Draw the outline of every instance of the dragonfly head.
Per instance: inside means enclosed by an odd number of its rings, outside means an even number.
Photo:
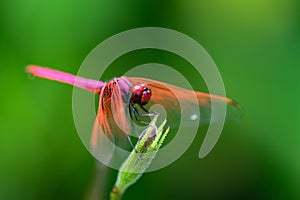
[[[152,93],[151,94],[151,90],[147,85],[143,84],[135,84],[137,85],[133,85],[131,91],[131,101],[136,104],[143,105],[145,105],[150,101]]]

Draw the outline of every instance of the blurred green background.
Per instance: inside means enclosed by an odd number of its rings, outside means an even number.
[[[217,64],[224,80],[228,95],[239,101],[244,109],[244,117],[238,122],[230,123],[226,125],[219,141],[211,153],[205,159],[199,160],[197,156],[203,137],[202,131],[187,152],[173,164],[161,170],[145,174],[137,184],[128,189],[123,199],[203,199],[300,199],[300,158],[299,154],[300,84],[299,80],[300,68],[300,3],[296,0],[258,0],[234,1],[236,0],[151,2],[127,1],[42,1],[26,0],[28,1],[0,1],[0,61],[1,65],[0,132],[0,199],[89,199],[91,186],[95,175],[95,161],[82,144],[76,132],[72,116],[72,87],[70,86],[40,79],[29,79],[24,69],[27,64],[33,63],[75,73],[86,55],[100,42],[115,34],[128,29],[146,26],[156,26],[169,28],[185,33],[203,45]],[[153,54],[148,56],[134,56],[141,63],[146,63],[153,60],[159,62],[160,58]],[[112,176],[107,183],[112,188],[116,172],[110,169]],[[174,63],[172,58],[164,57],[166,63]],[[117,76],[112,71],[108,76],[112,77]]]

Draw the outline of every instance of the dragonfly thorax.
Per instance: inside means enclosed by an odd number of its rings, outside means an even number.
[[[147,85],[143,84],[135,84],[137,85],[133,85],[131,91],[131,101],[136,104],[143,105],[145,105],[150,101],[152,93],[151,94],[151,90]]]

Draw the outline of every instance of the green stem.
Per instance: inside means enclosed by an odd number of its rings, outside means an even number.
[[[166,119],[157,129],[156,124],[158,116],[155,116],[152,120],[148,127],[144,130],[139,139],[137,143],[127,159],[123,163],[119,171],[117,180],[110,194],[110,200],[121,200],[122,197],[126,189],[137,181],[147,169],[151,163],[157,153],[163,142],[168,133],[169,129],[168,127],[165,131],[164,128],[166,123]]]
[[[117,187],[116,186],[114,187],[113,188],[110,194],[110,200],[121,200],[123,195],[123,192],[119,191]]]

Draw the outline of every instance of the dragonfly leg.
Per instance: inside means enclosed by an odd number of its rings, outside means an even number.
[[[148,117],[159,115],[159,113],[155,112],[150,112],[148,109],[141,105],[139,105],[141,109],[142,109],[147,113],[141,113],[140,111],[140,115],[143,116],[150,116]]]
[[[130,119],[131,126],[136,136],[138,136],[139,135],[136,129],[135,128],[133,120],[131,120]],[[128,107],[129,111],[128,109],[130,117],[132,119],[133,119],[132,113],[133,113],[131,105],[129,105]]]
[[[135,120],[143,124],[147,124],[148,126],[149,122],[146,122],[140,119],[139,120],[139,116],[144,116],[142,115],[141,115],[140,111],[136,108],[134,104],[131,103],[130,105],[130,109],[134,116]],[[148,116],[147,114],[146,116]]]
[[[130,105],[132,108],[133,113],[136,115],[144,117],[152,117],[157,115],[159,114],[155,112],[151,112],[151,113],[144,107],[140,105],[139,105],[145,112],[146,113],[141,112],[135,105],[133,102],[130,102]]]
[[[146,113],[150,113],[148,109],[141,105],[139,105]]]
[[[139,115],[137,111],[135,110],[137,109],[133,109],[133,113],[136,120],[137,121],[143,124],[149,125],[148,124],[150,123],[145,121],[144,121],[140,119],[139,120]]]

